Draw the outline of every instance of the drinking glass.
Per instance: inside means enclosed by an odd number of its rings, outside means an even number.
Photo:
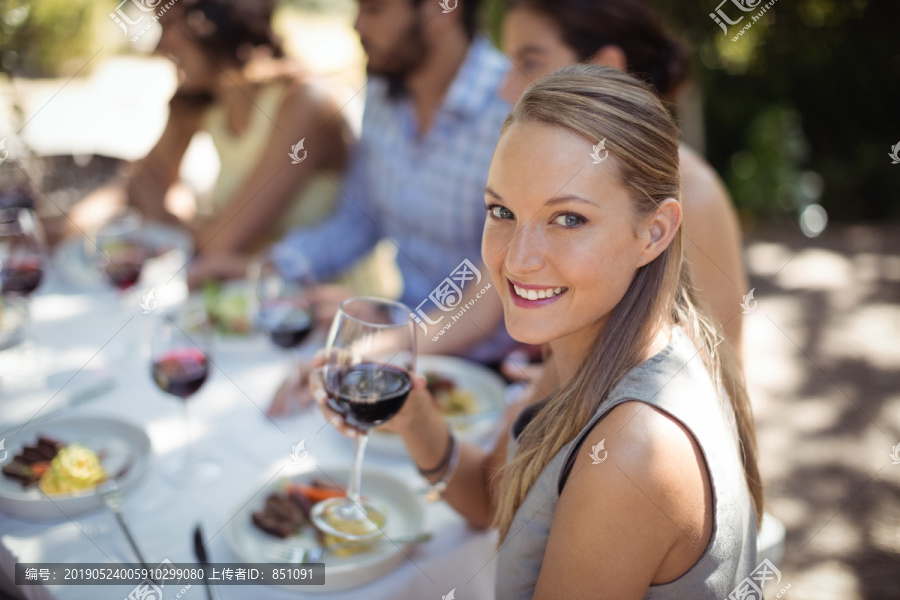
[[[294,258],[291,275],[286,275],[280,272],[271,260],[264,258],[254,261],[250,268],[250,278],[253,289],[253,297],[251,309],[256,327],[265,332],[276,346],[291,351],[292,358],[289,377],[296,379],[300,374],[300,355],[297,349],[308,337],[315,327],[315,310],[308,296],[315,283],[311,268],[305,257],[298,255]]]
[[[47,265],[47,254],[45,237],[38,217],[32,210],[25,208],[8,208],[0,210],[0,292],[2,296],[0,300],[9,313],[18,312],[24,324],[14,340],[10,340],[2,346],[12,345],[30,337],[21,330],[27,330],[30,326],[29,298],[42,282]]]
[[[123,293],[132,288],[139,280],[143,266],[148,254],[148,249],[143,233],[141,216],[135,209],[127,208],[119,212],[97,230],[95,239],[96,247],[96,263],[104,277],[112,286]]]
[[[157,316],[150,338],[151,375],[157,386],[164,392],[182,401],[184,421],[188,435],[186,454],[164,466],[164,473],[177,483],[191,485],[207,483],[216,479],[222,471],[219,465],[212,461],[195,456],[192,437],[190,433],[190,422],[187,400],[195,395],[208,378],[209,373],[212,330],[209,319],[201,303],[191,302]]]
[[[400,411],[411,389],[411,374],[415,369],[416,337],[409,309],[401,303],[378,298],[364,297],[346,300],[340,306],[331,326],[326,347],[326,361],[321,371],[329,406],[343,417],[345,423],[356,430],[354,458],[346,497],[329,499],[315,505],[311,514],[314,524],[322,531],[350,540],[363,540],[379,535],[387,517],[383,511],[360,495],[361,468],[370,428],[385,423]]]

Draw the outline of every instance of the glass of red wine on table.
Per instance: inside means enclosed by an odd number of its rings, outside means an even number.
[[[410,391],[416,356],[416,337],[409,309],[400,303],[384,299],[363,297],[351,299],[342,303],[331,326],[325,352],[326,363],[321,367],[321,375],[330,408],[342,416],[346,425],[356,429],[354,458],[346,497],[329,499],[315,505],[311,516],[314,523],[320,530],[350,540],[364,540],[380,535],[387,518],[383,511],[360,495],[361,469],[369,430],[390,420],[401,410]]]
[[[139,213],[133,209],[127,208],[118,213],[96,231],[96,261],[99,269],[107,281],[122,294],[123,303],[126,300],[126,293],[138,282],[143,266],[148,254],[148,248],[142,232],[142,220]]]
[[[186,451],[184,455],[173,459],[163,466],[164,473],[175,482],[184,485],[198,485],[215,480],[221,473],[221,467],[211,460],[194,455],[187,401],[197,393],[209,376],[212,328],[202,304],[190,301],[183,306],[159,315],[156,319],[150,338],[151,375],[156,385],[164,392],[180,400],[183,407],[186,436]]]
[[[37,216],[32,210],[25,208],[10,208],[0,210],[0,288],[3,303],[11,310],[17,309],[23,311],[26,329],[30,321],[28,317],[29,299],[42,282],[47,265],[47,256],[46,243],[41,225]]]
[[[298,254],[293,258],[290,275],[281,273],[273,262],[265,258],[255,261],[250,268],[250,279],[254,294],[252,310],[256,327],[267,334],[275,345],[289,351],[292,356],[289,375],[293,382],[299,377],[301,355],[297,348],[306,341],[315,327],[315,311],[308,294],[316,283],[309,263],[304,256]]]

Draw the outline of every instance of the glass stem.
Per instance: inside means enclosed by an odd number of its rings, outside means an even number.
[[[361,480],[362,462],[368,439],[368,434],[363,432],[358,432],[355,438],[354,460],[352,466],[350,479],[347,492],[348,499],[356,506],[361,506],[360,490]]]
[[[187,436],[186,459],[184,471],[188,472],[192,472],[194,468],[193,441],[191,431],[189,413],[187,401],[186,399],[179,399],[183,407],[183,413]]]

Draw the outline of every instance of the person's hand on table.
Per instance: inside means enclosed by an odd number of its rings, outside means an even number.
[[[403,436],[404,432],[411,430],[419,423],[423,413],[427,411],[441,411],[438,403],[427,390],[425,377],[414,373],[411,378],[411,389],[408,397],[400,411],[392,418],[377,429],[393,432]],[[328,405],[321,368],[326,362],[323,352],[319,352],[312,360],[312,366],[313,370],[309,378],[309,391],[325,417],[339,432],[348,437],[355,437],[359,431],[345,423],[343,417],[331,409]]]
[[[311,375],[314,369],[308,362],[300,362],[297,372],[292,372],[281,384],[277,390],[267,410],[268,415],[274,417],[286,416],[313,406],[315,399],[310,390]]]
[[[319,325],[329,328],[341,303],[348,299],[359,296],[359,295],[349,288],[337,285],[322,284],[314,287],[308,294],[308,299],[315,308],[316,318]]]
[[[188,283],[189,289],[194,290],[200,287],[208,280],[223,280],[242,279],[246,277],[251,258],[240,254],[223,252],[210,255],[200,254],[191,262],[188,271]]]

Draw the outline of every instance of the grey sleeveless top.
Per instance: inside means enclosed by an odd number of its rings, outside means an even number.
[[[556,505],[576,453],[590,430],[614,407],[627,401],[644,402],[671,415],[690,431],[702,451],[712,487],[714,519],[710,542],[701,557],[690,570],[673,582],[651,586],[644,596],[645,600],[668,599],[724,599],[756,567],[757,529],[753,504],[745,482],[732,411],[728,405],[723,407],[696,348],[680,327],[675,327],[670,342],[661,352],[629,372],[613,390],[586,427],[550,461],[530,490],[515,516],[507,539],[498,551],[498,568],[495,591],[497,600],[527,599],[532,597],[539,575]],[[517,449],[516,436],[525,426],[517,421],[510,438],[507,457],[512,457]]]

